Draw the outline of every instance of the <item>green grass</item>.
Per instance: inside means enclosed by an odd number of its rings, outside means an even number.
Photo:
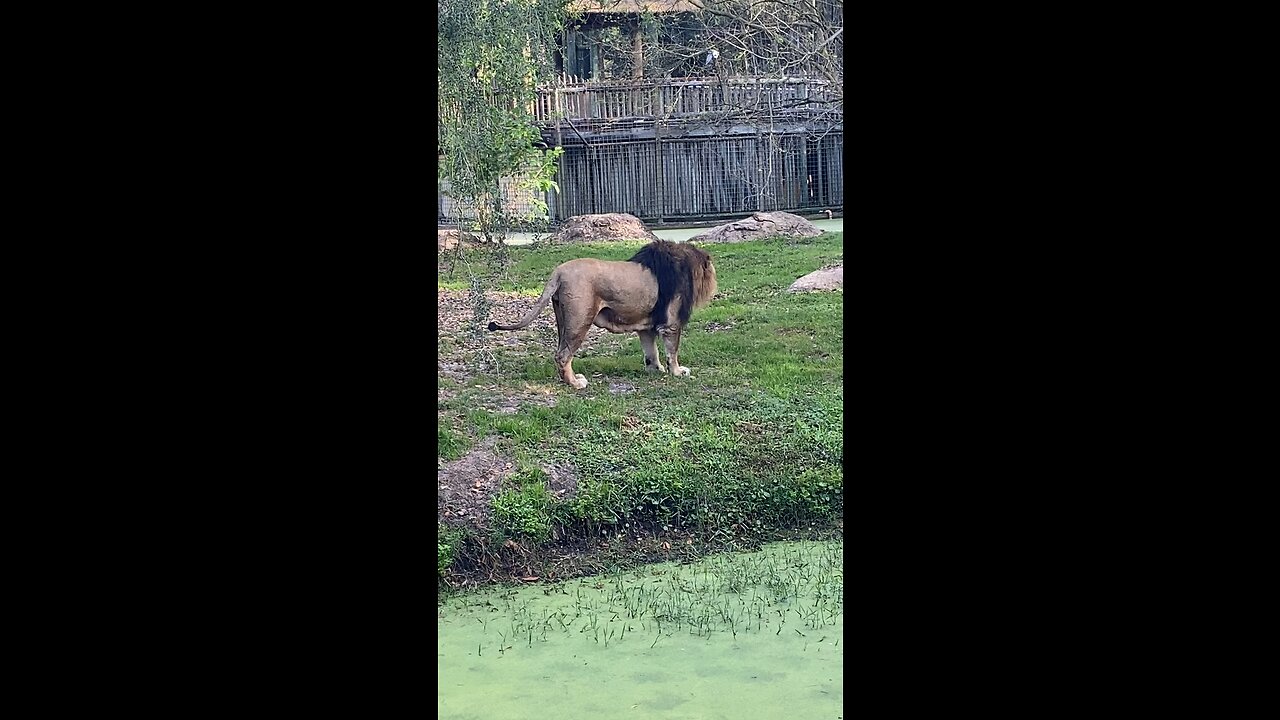
[[[517,489],[507,491],[497,496],[493,502],[493,509],[498,531],[508,535],[515,535],[541,542],[545,542],[550,536],[552,523],[555,518],[552,513],[552,499],[538,473],[532,473],[535,477],[516,480]]]
[[[469,384],[498,385],[498,392],[517,391],[532,383],[556,386],[557,407],[524,407],[514,415],[497,415],[474,408],[495,390],[460,386],[457,396],[439,404],[440,422],[456,431],[441,431],[441,456],[449,458],[488,435],[498,436],[500,449],[528,463],[569,462],[578,470],[578,494],[566,503],[553,503],[539,481],[496,499],[506,531],[544,541],[550,522],[570,532],[594,532],[598,526],[634,521],[694,533],[708,539],[765,538],[780,531],[827,526],[843,516],[843,292],[785,293],[797,277],[843,259],[843,233],[826,233],[818,238],[706,246],[717,269],[721,297],[694,313],[680,346],[680,362],[693,370],[690,378],[646,373],[638,338],[633,333],[606,347],[579,351],[573,367],[592,381],[582,392],[561,384],[555,374],[552,341],[532,356],[494,347],[501,372],[485,374]],[[499,289],[536,296],[557,264],[576,257],[626,260],[644,242],[511,249],[512,264]],[[608,392],[609,381],[631,384],[636,392],[615,395]],[[464,289],[466,283],[437,278],[441,288]]]
[[[461,435],[442,424],[438,428],[438,450],[439,456],[447,460],[455,460],[462,456],[470,444],[465,436]]]
[[[462,540],[463,533],[459,530],[446,527],[438,524],[438,575],[443,574],[448,567],[453,563],[458,543]]]

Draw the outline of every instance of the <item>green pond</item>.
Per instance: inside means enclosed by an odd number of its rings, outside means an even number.
[[[656,718],[675,720],[837,720],[843,717],[843,542],[775,542],[756,552],[714,555],[690,564],[663,563],[558,583],[504,587],[452,597],[438,606],[438,714],[445,720]]]

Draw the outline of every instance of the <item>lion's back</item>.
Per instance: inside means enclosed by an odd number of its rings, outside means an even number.
[[[633,306],[644,305],[651,308],[656,301],[658,289],[656,279],[650,271],[639,264],[623,261],[609,261],[590,258],[579,258],[560,265],[561,288],[568,288],[576,296],[589,287],[592,295],[608,304]]]

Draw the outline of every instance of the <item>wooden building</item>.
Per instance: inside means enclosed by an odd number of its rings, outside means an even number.
[[[698,0],[576,0],[569,6],[574,13],[554,50],[557,81],[538,89],[533,115],[546,146],[564,148],[556,180],[560,190],[546,196],[552,225],[577,214],[627,212],[653,224],[740,217],[755,211],[783,210],[796,213],[843,212],[843,72],[838,63],[819,68],[799,63],[770,67],[752,63],[768,53],[733,53],[735,44],[715,35],[698,16]],[[833,40],[842,44],[842,19],[839,0],[806,0],[830,18]]]

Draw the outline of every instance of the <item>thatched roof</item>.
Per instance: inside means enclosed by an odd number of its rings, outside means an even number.
[[[572,11],[580,11],[586,14],[632,14],[647,11],[654,13],[689,12],[694,12],[701,9],[700,5],[690,0],[571,0],[567,8]]]

